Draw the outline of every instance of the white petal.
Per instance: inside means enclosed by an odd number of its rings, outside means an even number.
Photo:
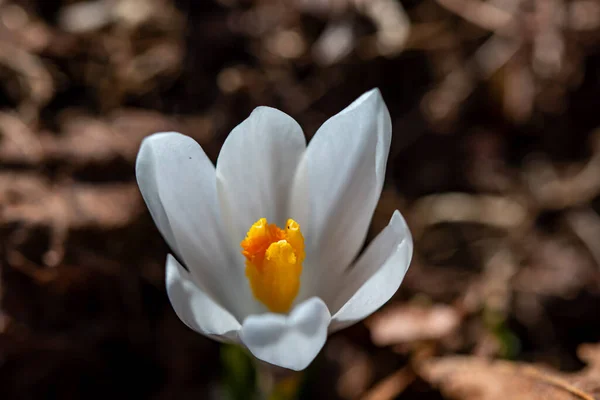
[[[254,356],[263,361],[286,368],[299,371],[307,367],[317,355],[326,341],[327,335],[327,330],[331,317],[326,305],[321,299],[314,297],[296,306],[289,315],[274,314],[270,313],[249,316],[244,322],[240,334],[240,338]]]
[[[141,192],[153,218],[166,241],[189,269],[197,285],[219,303],[241,319],[252,311],[248,306],[254,304],[243,274],[243,266],[235,265],[229,243],[224,234],[220,219],[219,204],[217,198],[215,168],[197,142],[191,138],[177,133],[159,133],[147,137],[142,143],[136,162],[136,176]]]
[[[234,246],[238,247],[251,225],[259,219],[264,217],[270,222],[282,226],[290,216],[288,212],[288,203],[294,176],[298,162],[306,147],[305,137],[300,127],[294,119],[279,110],[267,107],[257,107],[250,116],[232,131],[222,147],[217,163],[218,196],[221,203],[224,221],[228,229]]]
[[[331,303],[331,309],[334,314],[330,328],[330,331],[338,330],[350,325],[366,317],[375,311],[388,301],[398,289],[409,267],[413,251],[413,243],[411,234],[405,221],[399,212],[395,211],[388,225],[374,240],[352,268],[340,282],[340,289],[337,294],[337,298]]]
[[[358,253],[365,239],[372,215],[382,190],[391,138],[391,122],[389,113],[379,91],[375,89],[363,95],[341,112],[325,122],[312,139],[303,158],[300,163],[294,184],[292,199],[292,210],[303,230],[307,247],[307,257],[303,278],[302,298],[310,295],[306,290],[315,290],[313,286],[329,287],[350,264]]]
[[[237,341],[237,334],[242,325],[227,311],[216,303],[205,293],[196,286],[187,272],[170,253],[167,258],[166,273],[166,280],[167,292],[171,303],[178,317],[191,329],[217,340],[232,341]]]

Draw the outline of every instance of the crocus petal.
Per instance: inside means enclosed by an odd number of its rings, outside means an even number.
[[[240,323],[227,311],[215,302],[194,284],[190,275],[170,253],[167,258],[166,271],[166,283],[168,296],[176,314],[187,326],[193,330],[217,340],[233,342],[237,341],[237,333],[241,327]]]
[[[315,285],[322,287],[330,287],[343,270],[347,268],[358,253],[365,239],[370,221],[382,189],[391,138],[391,122],[389,113],[379,91],[375,89],[364,94],[345,109],[325,122],[312,139],[300,164],[295,179],[291,204],[291,211],[302,227],[307,243],[307,262],[303,275],[305,296],[311,295],[305,290],[312,291]]]
[[[186,265],[198,286],[213,299],[236,315],[240,320],[251,311],[247,306],[253,304],[247,285],[243,285],[244,281],[243,271],[234,264],[229,243],[225,238],[220,220],[219,204],[217,198],[215,168],[197,142],[191,138],[177,133],[159,133],[147,137],[142,143],[136,163],[136,175],[139,187],[152,216],[167,243]]]
[[[374,240],[352,268],[340,282],[340,289],[337,294],[337,298],[330,304],[333,315],[330,331],[338,330],[350,325],[366,317],[378,309],[392,297],[399,287],[407,271],[412,257],[413,249],[412,237],[404,219],[399,212],[395,211],[388,225]]]
[[[307,146],[302,130],[295,120],[281,111],[267,107],[257,107],[250,116],[233,130],[224,143],[218,158],[217,168],[218,193],[222,208],[223,219],[229,231],[233,245],[237,248],[252,224],[262,217],[267,218],[268,222],[283,226],[288,218],[288,202],[294,175],[300,158]]]
[[[327,336],[327,330],[331,317],[327,307],[321,299],[313,297],[295,307],[289,315],[274,314],[270,313],[249,316],[243,323],[240,333],[240,338],[254,356],[263,361],[286,368],[298,371],[307,367],[317,355],[325,343]]]

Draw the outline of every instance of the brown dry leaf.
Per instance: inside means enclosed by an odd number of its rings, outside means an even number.
[[[135,183],[85,184],[71,184],[65,183],[53,186],[50,182],[32,173],[0,173],[0,228],[12,226],[21,226],[15,232],[14,240],[19,241],[29,236],[39,226],[50,230],[50,244],[44,256],[44,264],[56,266],[62,261],[67,235],[77,229],[91,229],[108,230],[121,228],[130,224],[143,210],[141,197]]]
[[[370,57],[382,55],[390,57],[398,54],[403,50],[410,33],[411,22],[401,3],[399,2],[387,0],[375,0],[371,1],[356,1],[357,9],[373,21],[373,23],[377,28],[377,32],[374,38],[364,38],[362,48],[362,55],[366,57]]]
[[[529,365],[502,361],[493,361],[481,358],[462,356],[445,357],[422,362],[419,368],[420,375],[434,386],[439,388],[444,395],[456,400],[503,400],[507,399],[516,400],[544,399],[549,400],[595,400],[593,394],[585,390],[588,381],[576,383],[574,378],[578,375],[567,376],[543,371]],[[587,379],[592,379],[585,369]]]
[[[122,157],[130,162],[134,161],[141,142],[144,137],[155,132],[181,130],[181,123],[155,112],[132,109],[122,109],[110,115],[108,121],[98,119],[76,109],[67,109],[60,115],[61,127],[61,134],[57,136],[51,136],[47,135],[43,137],[43,144],[48,156],[59,160],[67,160],[73,163],[86,163],[110,160],[116,157]]]
[[[37,136],[22,120],[18,115],[12,113],[0,112],[0,162],[12,164],[38,164],[43,158],[43,149]]]
[[[414,381],[415,377],[414,372],[408,368],[403,368],[387,377],[378,383],[363,396],[360,398],[363,400],[381,400],[392,399],[401,393]]]
[[[594,396],[595,399],[600,398],[600,344],[583,344],[578,349],[578,354],[580,359],[588,364],[586,368],[579,372],[574,374],[570,374],[567,378],[570,383],[584,391]]]
[[[538,156],[528,163],[523,172],[523,179],[526,183],[532,197],[541,208],[557,210],[585,204],[597,196],[600,189],[600,176],[597,172],[600,167],[600,130],[596,129],[592,134],[590,140],[590,147],[594,153],[584,165],[572,165],[568,168],[560,168],[543,156]]]
[[[374,368],[373,361],[369,354],[346,339],[340,338],[335,338],[330,341],[325,351],[325,356],[333,362],[339,369],[339,378],[335,388],[336,393],[343,399],[355,399],[371,385],[374,377]]]
[[[55,91],[54,82],[50,73],[41,58],[36,55],[29,52],[8,42],[2,42],[0,46],[0,66],[7,69],[13,73],[9,80],[10,86],[9,92],[13,92],[13,95],[19,103],[18,109],[20,113],[28,119],[32,119],[42,107],[46,105],[54,95]]]
[[[567,237],[556,235],[552,236],[539,234],[538,232],[531,232],[524,244],[529,247],[530,259],[515,275],[512,284],[513,288],[522,293],[536,293],[541,295],[571,298],[593,282],[596,269],[592,259],[583,251],[580,244]]]
[[[400,305],[389,307],[376,314],[367,321],[367,325],[370,330],[372,340],[376,345],[383,346],[420,340],[432,340],[439,339],[451,333],[460,324],[460,317],[457,311],[453,307],[441,304],[429,307],[425,307],[417,305]]]
[[[48,225],[59,224],[71,229],[88,228],[112,229],[124,226],[135,218],[143,208],[137,187],[134,183],[117,183],[101,185],[88,185],[84,184],[64,185],[54,187],[48,182],[32,174],[15,174],[11,172],[0,174],[0,200],[3,206],[1,215],[0,224],[7,224],[17,222],[34,225]]]
[[[523,229],[530,224],[527,208],[518,201],[509,197],[489,195],[474,195],[457,192],[431,195],[422,198],[413,206],[413,212],[415,216],[415,223],[413,227],[413,234],[417,239],[422,235],[426,228],[436,224],[445,223],[476,223],[497,228],[509,232]]]
[[[18,115],[9,113],[0,113],[0,163],[31,165],[36,165],[54,161],[74,165],[102,164],[111,162],[117,158],[121,158],[133,164],[142,139],[155,132],[166,131],[179,131],[198,139],[202,145],[211,139],[212,125],[209,117],[190,117],[183,119],[170,118],[159,113],[140,109],[121,109],[102,119],[92,116],[80,109],[71,108],[64,111],[58,116],[60,134],[47,131],[36,131],[26,124]]]

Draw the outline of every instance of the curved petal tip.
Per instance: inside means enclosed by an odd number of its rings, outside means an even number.
[[[177,316],[191,329],[219,341],[236,342],[240,324],[230,313],[194,284],[190,275],[170,253],[167,258],[166,271],[166,285],[168,297]]]
[[[346,327],[363,319],[381,307],[393,296],[400,286],[412,260],[413,250],[413,239],[406,222],[400,213],[396,209],[388,225],[373,241],[342,281],[340,295],[333,306],[334,314],[330,328],[332,332]]]
[[[320,298],[313,297],[298,305],[289,315],[285,315],[269,313],[249,316],[244,322],[240,334],[240,338],[254,356],[265,362],[296,371],[303,370],[312,362],[326,342],[328,327],[331,317],[328,308]]]

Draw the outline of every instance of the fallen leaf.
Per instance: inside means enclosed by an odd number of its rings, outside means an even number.
[[[440,304],[427,307],[416,305],[400,305],[386,308],[381,312],[375,315],[367,321],[367,325],[370,331],[372,340],[376,345],[383,346],[420,340],[432,340],[439,339],[451,333],[460,324],[460,317],[457,311],[450,306]]]
[[[552,400],[595,400],[594,395],[586,390],[593,377],[588,369],[583,369],[581,377],[585,377],[584,381],[577,381],[578,374],[562,374],[548,372],[537,368],[531,365],[506,361],[494,361],[481,358],[465,356],[444,357],[423,362],[418,369],[421,376],[434,386],[439,388],[444,395],[457,400],[502,400],[506,399],[517,400],[541,399]],[[597,372],[593,374],[597,382],[600,377]]]

